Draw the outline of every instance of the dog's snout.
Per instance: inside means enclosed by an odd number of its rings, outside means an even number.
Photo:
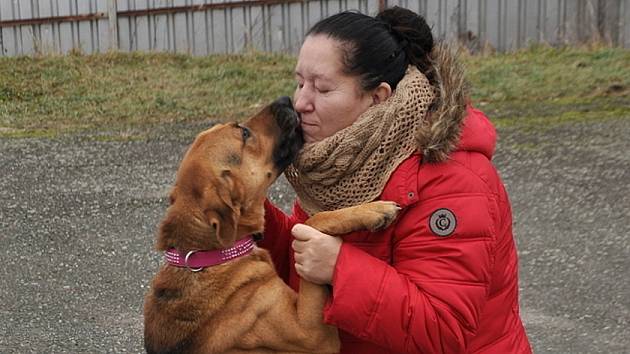
[[[300,126],[298,114],[295,110],[290,97],[284,96],[273,102],[271,106],[271,110],[274,116],[277,125],[280,129],[280,135],[278,143],[274,150],[274,161],[279,170],[283,171],[296,157],[304,142]]]
[[[299,126],[299,117],[293,106],[291,99],[287,96],[283,96],[274,101],[271,105],[271,110],[277,121],[279,126],[283,129],[288,129],[292,130]]]
[[[286,96],[284,96],[279,98],[273,103],[273,104],[281,106],[287,106],[293,108],[293,105],[290,97]]]

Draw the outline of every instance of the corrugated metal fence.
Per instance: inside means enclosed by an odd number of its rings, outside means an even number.
[[[184,0],[0,0],[0,55],[9,56],[43,53],[66,53],[72,50],[79,50],[85,53],[103,52],[113,48],[124,51],[162,51],[190,53],[196,55],[239,52],[250,48],[266,51],[296,52],[307,29],[319,19],[344,10],[357,10],[374,15],[381,7],[397,5],[411,9],[425,16],[439,38],[460,39],[474,50],[487,46],[502,50],[518,48],[532,42],[563,43],[576,43],[591,40],[603,40],[613,44],[630,48],[630,0],[363,0],[252,0],[248,1]]]

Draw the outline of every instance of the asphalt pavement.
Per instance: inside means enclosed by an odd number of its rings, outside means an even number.
[[[142,303],[149,282],[161,262],[161,255],[152,250],[156,229],[167,205],[167,194],[174,181],[177,165],[195,133],[204,129],[204,124],[166,127],[142,141],[112,141],[75,136],[52,139],[0,139],[0,353],[101,353],[142,352]],[[495,162],[505,182],[513,203],[514,227],[520,258],[521,310],[527,331],[536,353],[629,353],[630,348],[630,117],[600,121],[572,123],[534,129],[502,128]],[[271,198],[283,208],[289,209],[294,194],[282,178],[272,189]]]

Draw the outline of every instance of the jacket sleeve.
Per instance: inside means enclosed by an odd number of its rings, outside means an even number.
[[[493,259],[495,201],[481,192],[443,196],[422,201],[408,208],[394,226],[392,264],[371,256],[363,250],[353,245],[344,243],[339,254],[333,279],[333,294],[325,309],[325,321],[363,339],[377,344],[392,351],[404,353],[457,353],[465,351],[468,341],[476,332],[479,318],[487,296]],[[453,213],[456,226],[452,234],[440,237],[432,231],[431,218],[437,210],[448,209]]]
[[[279,276],[288,284],[289,270],[292,265],[289,264],[289,252],[292,252],[291,245],[292,238],[291,233],[292,226],[297,223],[297,219],[294,215],[288,216],[281,210],[268,200],[265,200],[264,206],[265,208],[265,228],[263,234],[263,240],[257,242],[257,245],[267,250],[271,255],[274,265]]]

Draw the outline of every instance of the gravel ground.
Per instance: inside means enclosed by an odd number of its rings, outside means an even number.
[[[2,241],[0,279],[0,353],[117,352],[142,352],[142,302],[149,282],[160,263],[160,255],[152,249],[156,228],[166,208],[166,197],[174,178],[177,165],[194,133],[202,129],[201,125],[175,128],[171,127],[145,141],[125,142],[106,142],[78,137],[54,139],[0,139],[0,236]],[[531,131],[513,128],[502,129],[495,162],[502,174],[513,203],[515,231],[520,253],[522,313],[531,340],[536,353],[626,353],[630,351],[630,285],[629,278],[630,260],[630,118],[597,122],[575,123]],[[281,179],[273,188],[271,196],[282,208],[289,208],[293,195],[285,181]]]

